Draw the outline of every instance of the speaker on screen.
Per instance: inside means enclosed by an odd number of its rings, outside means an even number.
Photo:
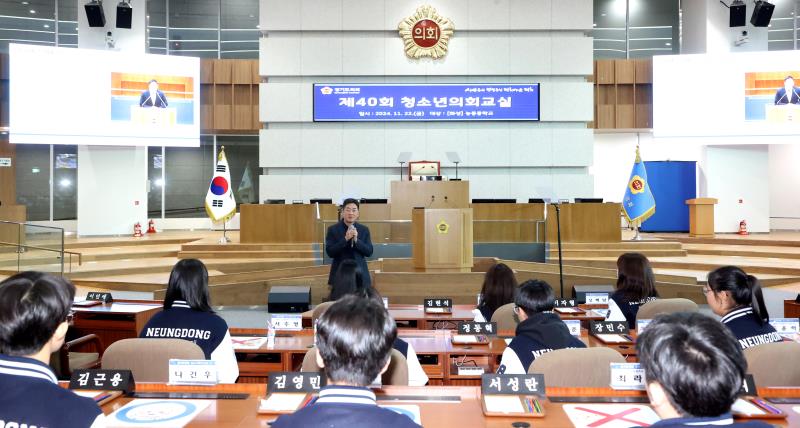
[[[104,27],[106,23],[106,19],[104,13],[102,2],[103,1],[93,0],[85,4],[85,10],[88,22],[90,27]]]
[[[753,26],[758,27],[766,27],[769,25],[775,6],[775,5],[768,2],[759,0],[755,2],[755,6],[750,21]]]
[[[740,27],[746,25],[746,7],[745,3],[741,0],[734,0],[729,7],[729,27]]]
[[[116,28],[130,29],[132,21],[132,8],[128,2],[122,1],[117,5],[116,20]]]

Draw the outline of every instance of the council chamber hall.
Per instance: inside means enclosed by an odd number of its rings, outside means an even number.
[[[619,0],[373,0],[122,0],[0,1],[0,215],[0,428],[16,426],[457,427],[800,426],[800,327],[800,210],[795,189],[800,185],[800,68],[795,1]]]

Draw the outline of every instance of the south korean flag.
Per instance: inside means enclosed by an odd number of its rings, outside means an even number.
[[[230,173],[227,160],[224,151],[224,147],[222,147],[219,154],[213,177],[210,183],[208,191],[205,200],[205,206],[207,213],[213,222],[227,221],[236,213],[236,202],[231,187]]]

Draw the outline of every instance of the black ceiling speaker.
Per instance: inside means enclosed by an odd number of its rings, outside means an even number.
[[[746,25],[746,7],[745,3],[741,0],[734,0],[729,7],[729,27],[740,27]]]
[[[758,27],[766,27],[769,25],[775,6],[775,5],[768,2],[759,0],[755,2],[755,6],[752,14],[750,22],[753,26]]]
[[[90,27],[104,27],[106,23],[106,19],[103,10],[102,1],[97,0],[93,0],[85,4],[85,10],[88,22]]]
[[[123,1],[118,4],[117,8],[116,17],[116,28],[130,29],[132,21],[132,8],[129,3]]]

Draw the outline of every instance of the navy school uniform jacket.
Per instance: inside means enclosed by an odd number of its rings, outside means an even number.
[[[554,350],[568,348],[583,348],[587,347],[582,341],[570,334],[568,328],[556,313],[544,312],[535,314],[519,324],[516,329],[516,334],[503,353],[500,365],[497,371],[498,374],[526,374],[530,366],[536,358],[543,354]]]
[[[70,428],[96,427],[104,426],[105,418],[93,399],[82,397],[58,385],[56,376],[48,366],[37,360],[23,357],[14,357],[0,354],[0,427],[57,428],[61,427]]]
[[[742,349],[745,349],[763,344],[783,341],[783,337],[767,322],[761,323],[751,307],[742,307],[734,310],[725,315],[721,320],[732,332],[737,339]]]
[[[609,311],[606,320],[609,321],[627,321],[629,329],[636,329],[636,318],[640,306],[650,301],[658,299],[655,297],[647,297],[640,300],[630,300],[626,298],[623,293],[615,292],[609,297]]]
[[[326,386],[320,390],[319,397],[312,403],[290,415],[283,415],[273,422],[272,428],[296,427],[313,428],[372,428],[376,427],[395,428],[416,428],[420,427],[407,416],[377,406],[375,394],[367,388],[347,386]]]
[[[140,338],[175,338],[191,341],[199,346],[203,350],[206,359],[216,361],[218,373],[218,379],[220,383],[234,383],[238,377],[239,371],[227,323],[222,318],[215,314],[191,309],[185,301],[175,301],[171,308],[157,313],[145,326],[140,334]]]
[[[652,428],[668,428],[691,427],[707,427],[734,426],[740,428],[769,428],[773,426],[761,421],[747,421],[735,423],[731,414],[725,414],[717,417],[687,417],[662,420],[650,426]]]
[[[354,223],[356,229],[358,233],[357,241],[351,244],[351,241],[345,240],[345,235],[347,231],[348,227],[342,220],[327,229],[325,248],[327,254],[332,260],[329,276],[328,284],[332,284],[336,272],[341,262],[348,259],[355,260],[362,274],[363,286],[371,286],[371,280],[366,260],[366,258],[372,256],[373,250],[369,229],[365,226],[358,223]]]

